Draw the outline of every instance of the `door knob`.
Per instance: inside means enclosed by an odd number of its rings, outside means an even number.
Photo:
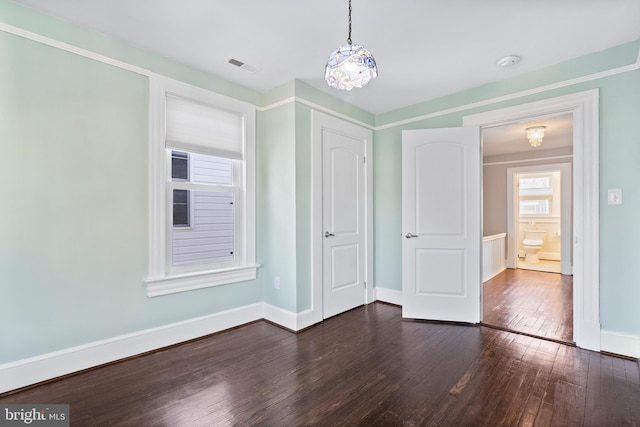
[[[335,236],[334,234],[327,231],[326,231],[324,235],[325,239],[326,238],[330,237]]]
[[[408,239],[409,239],[413,237],[417,237],[419,236],[411,233],[407,233],[403,236],[406,237]]]

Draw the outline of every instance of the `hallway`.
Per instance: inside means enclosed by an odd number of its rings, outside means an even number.
[[[563,342],[573,343],[573,277],[558,274],[520,269],[508,269],[483,284],[483,318],[482,323],[486,325]]]

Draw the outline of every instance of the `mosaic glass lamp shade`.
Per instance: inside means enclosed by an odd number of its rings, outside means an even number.
[[[373,79],[377,77],[378,73],[375,60],[370,52],[362,46],[353,44],[351,40],[351,15],[352,9],[351,4],[351,0],[349,0],[349,8],[348,21],[349,25],[348,32],[347,44],[341,46],[332,52],[328,58],[325,70],[325,79],[328,85],[339,90],[352,90],[354,87],[361,88],[366,85]]]
[[[375,59],[369,51],[360,45],[347,44],[340,47],[332,52],[328,59],[325,71],[325,79],[329,86],[341,90],[350,90],[355,87],[361,88],[369,83],[372,79],[376,78],[378,73]]]

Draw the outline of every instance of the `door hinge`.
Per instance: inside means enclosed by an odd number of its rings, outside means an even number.
[[[364,282],[364,288],[368,287],[367,286],[367,284],[365,280]]]
[[[363,163],[366,163],[366,156],[363,156]]]

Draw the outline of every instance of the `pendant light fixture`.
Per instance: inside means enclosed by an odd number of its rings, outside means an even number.
[[[352,14],[351,0],[349,0],[348,23],[348,33],[347,44],[341,46],[331,53],[328,59],[325,70],[325,79],[329,86],[341,90],[350,90],[355,87],[361,88],[369,83],[373,79],[377,77],[377,69],[375,60],[370,52],[362,46],[352,44],[351,35],[351,12]]]
[[[546,127],[544,126],[533,126],[535,127],[530,127],[526,129],[527,135],[529,142],[532,147],[537,147],[541,145]]]

